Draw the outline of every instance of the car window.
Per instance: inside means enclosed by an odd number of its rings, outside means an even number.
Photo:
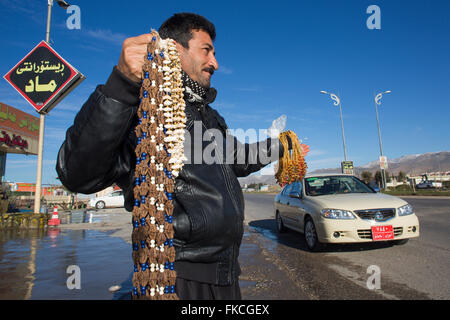
[[[284,189],[282,194],[285,195],[289,195],[290,191],[292,188],[292,184],[288,185],[284,188]]]
[[[320,177],[310,177],[305,179],[305,191],[307,195],[311,196],[315,196],[335,194],[356,193],[374,193],[374,191],[357,178],[353,176],[322,176]]]
[[[120,196],[122,195],[122,191],[118,191],[111,193],[112,198],[113,197]]]
[[[302,193],[302,182],[300,181],[298,182],[296,182],[292,183],[292,188],[290,192],[291,193],[296,192],[300,194]]]

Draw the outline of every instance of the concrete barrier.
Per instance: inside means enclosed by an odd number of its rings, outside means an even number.
[[[1,214],[0,219],[0,228],[6,228],[4,229],[13,228],[44,228],[48,224],[49,214],[41,214],[19,213],[7,213],[5,214]]]
[[[70,217],[70,223],[81,223],[85,222],[86,212],[86,210],[75,210],[71,212]]]

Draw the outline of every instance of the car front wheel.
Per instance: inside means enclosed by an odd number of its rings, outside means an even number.
[[[315,252],[320,251],[323,247],[321,243],[319,242],[316,229],[313,220],[309,217],[308,217],[305,222],[304,235],[307,246],[309,250]]]
[[[105,207],[105,202],[101,201],[100,201],[98,202],[97,202],[95,206],[97,210],[98,209],[104,209]]]

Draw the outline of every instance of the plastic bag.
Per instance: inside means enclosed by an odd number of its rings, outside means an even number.
[[[281,115],[281,116],[273,121],[271,126],[268,130],[267,128],[267,135],[272,138],[277,138],[281,132],[285,129],[286,125],[286,121],[287,119],[286,115]]]

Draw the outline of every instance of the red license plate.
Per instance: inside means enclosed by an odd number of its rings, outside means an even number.
[[[373,226],[372,229],[372,240],[375,241],[390,240],[394,239],[393,225],[388,225],[390,226]]]

